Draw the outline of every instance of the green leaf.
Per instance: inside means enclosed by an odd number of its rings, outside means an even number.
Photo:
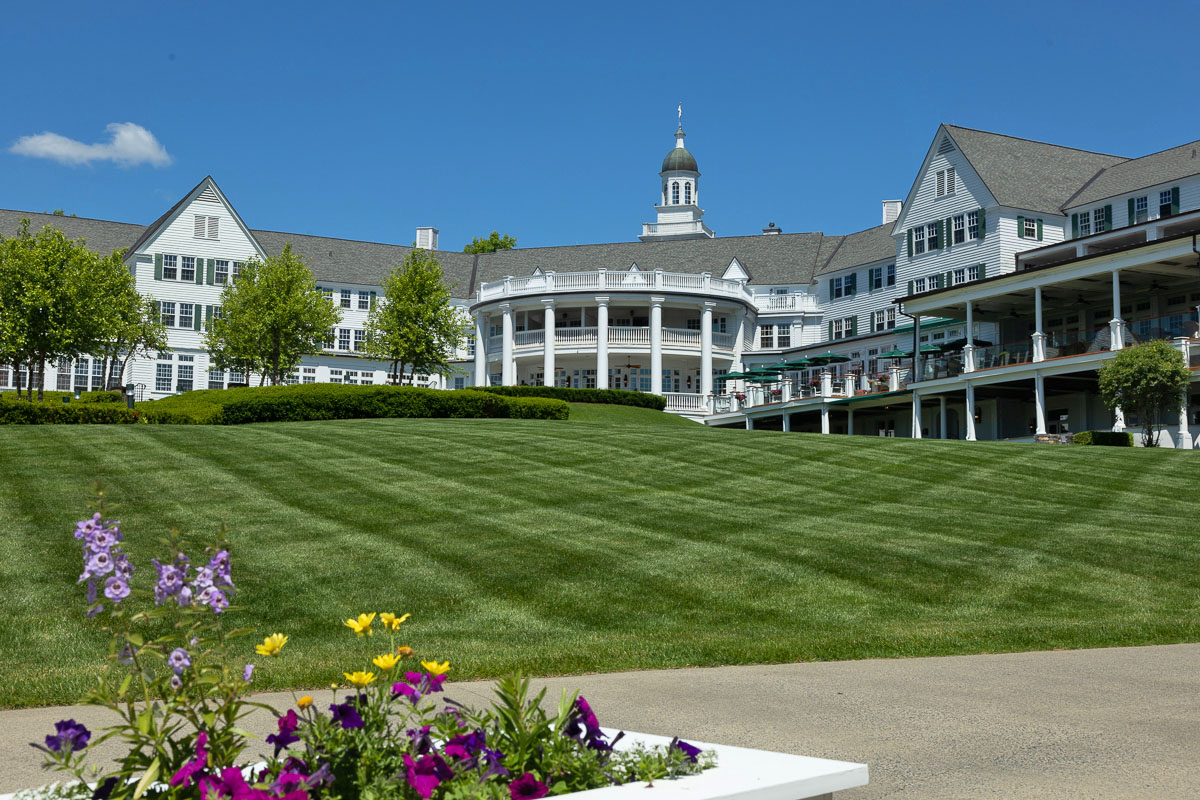
[[[150,785],[157,779],[161,766],[159,758],[156,757],[138,783],[134,791],[133,800],[136,800],[142,796]]]
[[[117,695],[117,700],[123,700],[134,675],[128,673],[120,685]]]
[[[137,722],[138,730],[144,735],[148,735],[153,721],[153,715],[151,709],[146,709],[138,715]]]

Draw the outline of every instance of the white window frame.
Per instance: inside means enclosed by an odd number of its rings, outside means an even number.
[[[227,285],[230,275],[230,261],[226,259],[215,259],[214,276],[214,283],[217,285]]]
[[[1135,219],[1130,223],[1141,223],[1149,220],[1148,195],[1144,195],[1139,197],[1134,198]]]
[[[355,329],[353,335],[353,348],[355,352],[361,352],[365,342],[365,331],[361,329]]]
[[[180,261],[179,276],[178,281],[188,283],[195,283],[197,264],[198,259],[193,256],[181,256]],[[190,278],[184,273],[190,269]]]
[[[1092,213],[1093,225],[1093,229],[1095,233],[1099,233],[1111,230],[1111,220],[1106,219],[1106,208],[1102,206],[1094,209]]]
[[[913,255],[919,255],[926,253],[925,234],[925,226],[919,225],[913,229]]]
[[[350,289],[340,289],[340,306],[345,309],[350,309],[352,306],[352,293]]]
[[[882,267],[871,268],[868,272],[868,283],[869,291],[871,291],[883,288],[884,270]]]
[[[1159,191],[1159,210],[1158,217],[1162,218],[1169,215],[1170,211],[1169,211],[1172,201],[1172,193],[1170,189]],[[1168,210],[1166,214],[1162,213],[1165,206]]]
[[[350,351],[351,347],[351,329],[347,328],[338,328],[338,350],[343,351]]]
[[[201,215],[195,215],[194,220],[194,238],[199,239],[218,240],[219,236],[219,218],[215,216]]]
[[[176,303],[173,301],[160,301],[160,319],[163,325],[169,328],[176,328]]]
[[[759,345],[760,349],[773,349],[775,346],[775,325],[771,324],[760,325],[759,334]]]
[[[949,196],[953,196],[956,192],[956,180],[955,167],[951,166],[943,170],[936,171],[936,186],[935,193],[938,198]]]
[[[1024,219],[1024,238],[1031,239],[1037,239],[1037,219],[1028,217]]]
[[[779,348],[786,348],[791,347],[791,324],[780,324],[776,326],[776,346]]]
[[[844,297],[844,286],[842,277],[836,277],[831,280],[831,291],[830,289],[831,299],[836,299]]]
[[[182,329],[193,329],[195,322],[196,307],[194,303],[178,303],[178,327]]]
[[[952,244],[960,244],[966,242],[966,224],[965,215],[961,214],[952,217]]]
[[[179,258],[176,254],[163,254],[162,258],[163,262],[161,274],[163,280],[178,280],[179,270],[178,272]]]
[[[971,211],[967,213],[967,241],[979,239],[978,211]]]
[[[896,282],[896,269],[895,264],[890,264],[885,269],[885,286],[895,286]]]
[[[974,281],[979,279],[979,265],[972,265],[967,268],[967,281]]]
[[[369,311],[370,307],[370,295],[368,291],[364,290],[359,290],[357,295],[358,305],[358,310],[363,311]]]
[[[927,291],[927,283],[928,281],[926,277],[919,277],[914,279],[914,293],[919,294]]]
[[[1078,229],[1079,237],[1089,236],[1092,232],[1091,211],[1081,211],[1078,215]],[[1025,224],[1028,225],[1028,219]]]
[[[169,392],[173,391],[174,364],[169,361],[160,361],[156,363],[155,376],[155,392]]]
[[[940,221],[926,224],[926,235],[927,249],[931,251],[938,248],[933,247],[932,243],[936,237],[940,246],[944,244],[939,239],[941,226]]]

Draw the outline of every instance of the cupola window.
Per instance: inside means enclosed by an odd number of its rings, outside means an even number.
[[[680,186],[678,182],[672,182],[672,204],[680,204]]]
[[[690,183],[685,183],[684,186],[685,200],[685,204],[692,204],[692,188]]]

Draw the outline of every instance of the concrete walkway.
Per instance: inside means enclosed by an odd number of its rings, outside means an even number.
[[[850,800],[873,798],[1179,798],[1200,796],[1200,644],[990,655],[635,672],[543,680],[553,701],[563,687],[581,689],[605,726],[743,746],[869,763],[871,785],[839,795]],[[0,793],[45,783],[38,754],[26,744],[42,738],[59,718],[74,717],[95,729],[105,723],[95,709],[71,707],[0,712]],[[472,705],[487,702],[488,683],[449,684],[449,696]],[[262,736],[273,728],[273,719],[263,715],[246,726]],[[284,708],[292,699],[289,693],[261,695],[260,699]]]

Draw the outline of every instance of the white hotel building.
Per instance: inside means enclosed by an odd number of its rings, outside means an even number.
[[[1197,306],[1200,302],[1200,141],[1139,158],[1101,154],[943,124],[937,130],[905,199],[883,202],[881,226],[847,235],[784,233],[772,224],[754,236],[717,237],[702,219],[699,164],[685,146],[682,127],[659,170],[656,222],[644,224],[637,242],[520,249],[480,255],[438,251],[457,306],[473,321],[474,330],[449,377],[410,376],[416,383],[451,388],[489,383],[632,389],[665,395],[670,410],[709,424],[842,433],[976,439],[1024,439],[1043,434],[1134,425],[1098,402],[1096,370],[1123,346],[1157,337],[1171,340],[1200,367]],[[385,277],[411,247],[250,229],[212,179],[207,177],[150,226],[0,210],[0,233],[11,234],[26,217],[34,229],[51,224],[103,253],[123,246],[140,290],[156,299],[169,330],[170,350],[133,363],[124,378],[147,398],[246,381],[210,368],[201,338],[205,322],[218,312],[220,292],[248,259],[277,253],[288,243],[306,258],[322,290],[337,302],[343,315],[321,354],[306,358],[292,379],[297,382],[386,383],[386,365],[359,356],[366,317]],[[47,371],[48,388],[99,388],[98,363],[84,358]],[[720,380],[725,373],[797,360],[815,361],[768,384]],[[1200,393],[1167,426],[1171,444],[1194,447]],[[417,228],[417,244],[437,251],[437,228]],[[19,376],[0,366],[0,389],[12,388]],[[916,349],[917,357],[889,358],[882,354]]]

